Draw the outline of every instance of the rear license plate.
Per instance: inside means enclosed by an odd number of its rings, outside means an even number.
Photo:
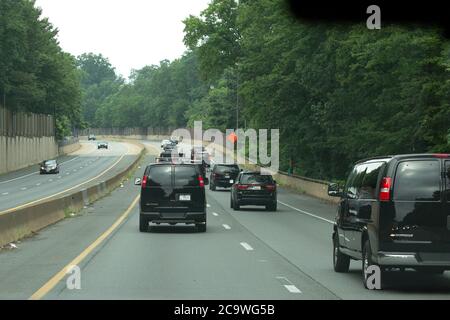
[[[229,175],[225,175],[225,178],[228,179],[231,177]]]
[[[261,186],[253,186],[248,189],[252,190],[261,190]]]
[[[179,201],[191,201],[191,195],[179,195]]]
[[[232,184],[234,183],[234,180],[232,180],[228,181]]]

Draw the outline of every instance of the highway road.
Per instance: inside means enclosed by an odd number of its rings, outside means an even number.
[[[60,196],[68,192],[73,192],[87,187],[116,174],[121,171],[134,161],[138,153],[136,146],[131,144],[118,142],[110,142],[109,149],[103,149],[97,150],[97,142],[92,142],[82,141],[80,150],[69,155],[59,158],[60,166],[60,174],[52,174],[40,175],[38,165],[14,172],[0,177],[0,214],[8,210],[33,203],[40,200],[50,198],[56,195]]]
[[[208,213],[208,228],[206,233],[198,233],[193,226],[153,226],[148,233],[139,233],[137,199],[140,189],[128,180],[123,186],[86,209],[77,217],[64,220],[17,244],[18,248],[0,250],[0,299],[26,299],[30,298],[55,299],[299,299],[450,299],[450,271],[442,276],[422,275],[412,271],[394,272],[388,276],[386,290],[370,291],[363,288],[360,262],[352,262],[349,274],[338,274],[333,271],[331,238],[332,224],[336,210],[334,206],[311,197],[280,188],[278,212],[268,212],[258,207],[245,207],[239,212],[229,208],[229,190],[207,191]],[[71,290],[66,286],[65,267],[74,264],[81,268],[81,290]],[[143,164],[134,176],[142,176],[144,168]],[[149,154],[142,164],[155,160]]]

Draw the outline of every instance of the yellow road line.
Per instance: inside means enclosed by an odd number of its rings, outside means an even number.
[[[79,255],[61,270],[57,273],[46,283],[31,296],[28,300],[39,300],[43,298],[49,292],[66,276],[68,270],[73,266],[78,265],[96,248],[124,221],[136,205],[140,198],[138,195],[127,209],[113,225],[99,237],[90,245]]]
[[[20,209],[30,206],[34,204],[39,203],[70,191],[75,189],[92,181],[99,178],[118,164],[128,152],[128,145],[127,147],[127,152],[120,157],[114,164],[102,172],[98,175],[82,183],[67,189],[46,197],[27,203],[18,206],[13,208],[8,209],[4,211],[0,212],[0,216],[14,211]]]

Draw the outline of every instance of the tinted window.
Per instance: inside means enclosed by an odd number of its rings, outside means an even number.
[[[357,199],[359,195],[360,189],[362,185],[367,167],[367,165],[358,165],[354,167],[354,168],[348,179],[346,186],[346,192],[348,197],[352,199]]]
[[[358,199],[377,199],[376,192],[378,182],[378,178],[380,170],[383,164],[381,161],[376,163],[370,163],[365,166],[365,171],[364,175],[362,179],[362,183],[358,193]]]
[[[236,165],[228,165],[230,166],[222,165],[217,165],[216,167],[215,165],[214,172],[215,172],[220,174],[226,172],[235,172],[239,171],[239,167]]]
[[[199,186],[198,176],[199,176],[194,166],[179,166],[175,167],[175,185],[178,186]]]
[[[46,161],[45,164],[48,165],[56,165],[56,161],[54,160],[49,160],[51,161]]]
[[[171,185],[171,166],[165,166],[167,165],[162,166],[156,165],[158,166],[152,166],[150,169],[148,177],[148,185],[153,186],[164,186]]]
[[[440,201],[440,161],[407,161],[399,163],[396,173],[394,191],[394,200],[407,201]]]
[[[447,202],[450,202],[450,161],[446,161],[445,164],[446,182],[446,186],[445,190],[446,198]]]
[[[243,174],[241,179],[240,183],[247,184],[260,184],[273,183],[273,181],[272,176],[268,175],[252,174]]]

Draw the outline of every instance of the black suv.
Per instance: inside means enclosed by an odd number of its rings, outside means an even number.
[[[262,174],[259,172],[240,172],[235,183],[233,185],[231,191],[230,207],[235,210],[239,210],[241,205],[262,205],[266,207],[266,210],[273,211],[277,211],[277,191],[276,182],[271,175]]]
[[[216,164],[213,168],[210,175],[210,190],[216,191],[216,187],[221,187],[228,188],[232,186],[235,182],[240,171],[239,166],[235,164]]]
[[[148,231],[149,223],[157,223],[155,224],[167,223],[173,225],[178,223],[189,224],[195,224],[200,232],[206,232],[206,208],[205,187],[208,183],[208,179],[203,177],[200,166],[191,164],[172,164],[163,163],[159,164],[150,164],[146,169],[142,179],[136,179],[135,184],[141,186],[140,211],[140,219],[139,230],[142,232]]]
[[[341,191],[336,184],[328,186],[328,195],[341,197],[332,237],[334,270],[338,272],[348,272],[350,259],[362,260],[364,286],[367,287],[368,267],[374,265],[379,267],[381,273],[394,268],[402,270],[409,267],[421,272],[439,274],[450,269],[450,154],[420,154],[418,155],[401,155],[373,158],[356,163],[347,180],[345,187]]]

